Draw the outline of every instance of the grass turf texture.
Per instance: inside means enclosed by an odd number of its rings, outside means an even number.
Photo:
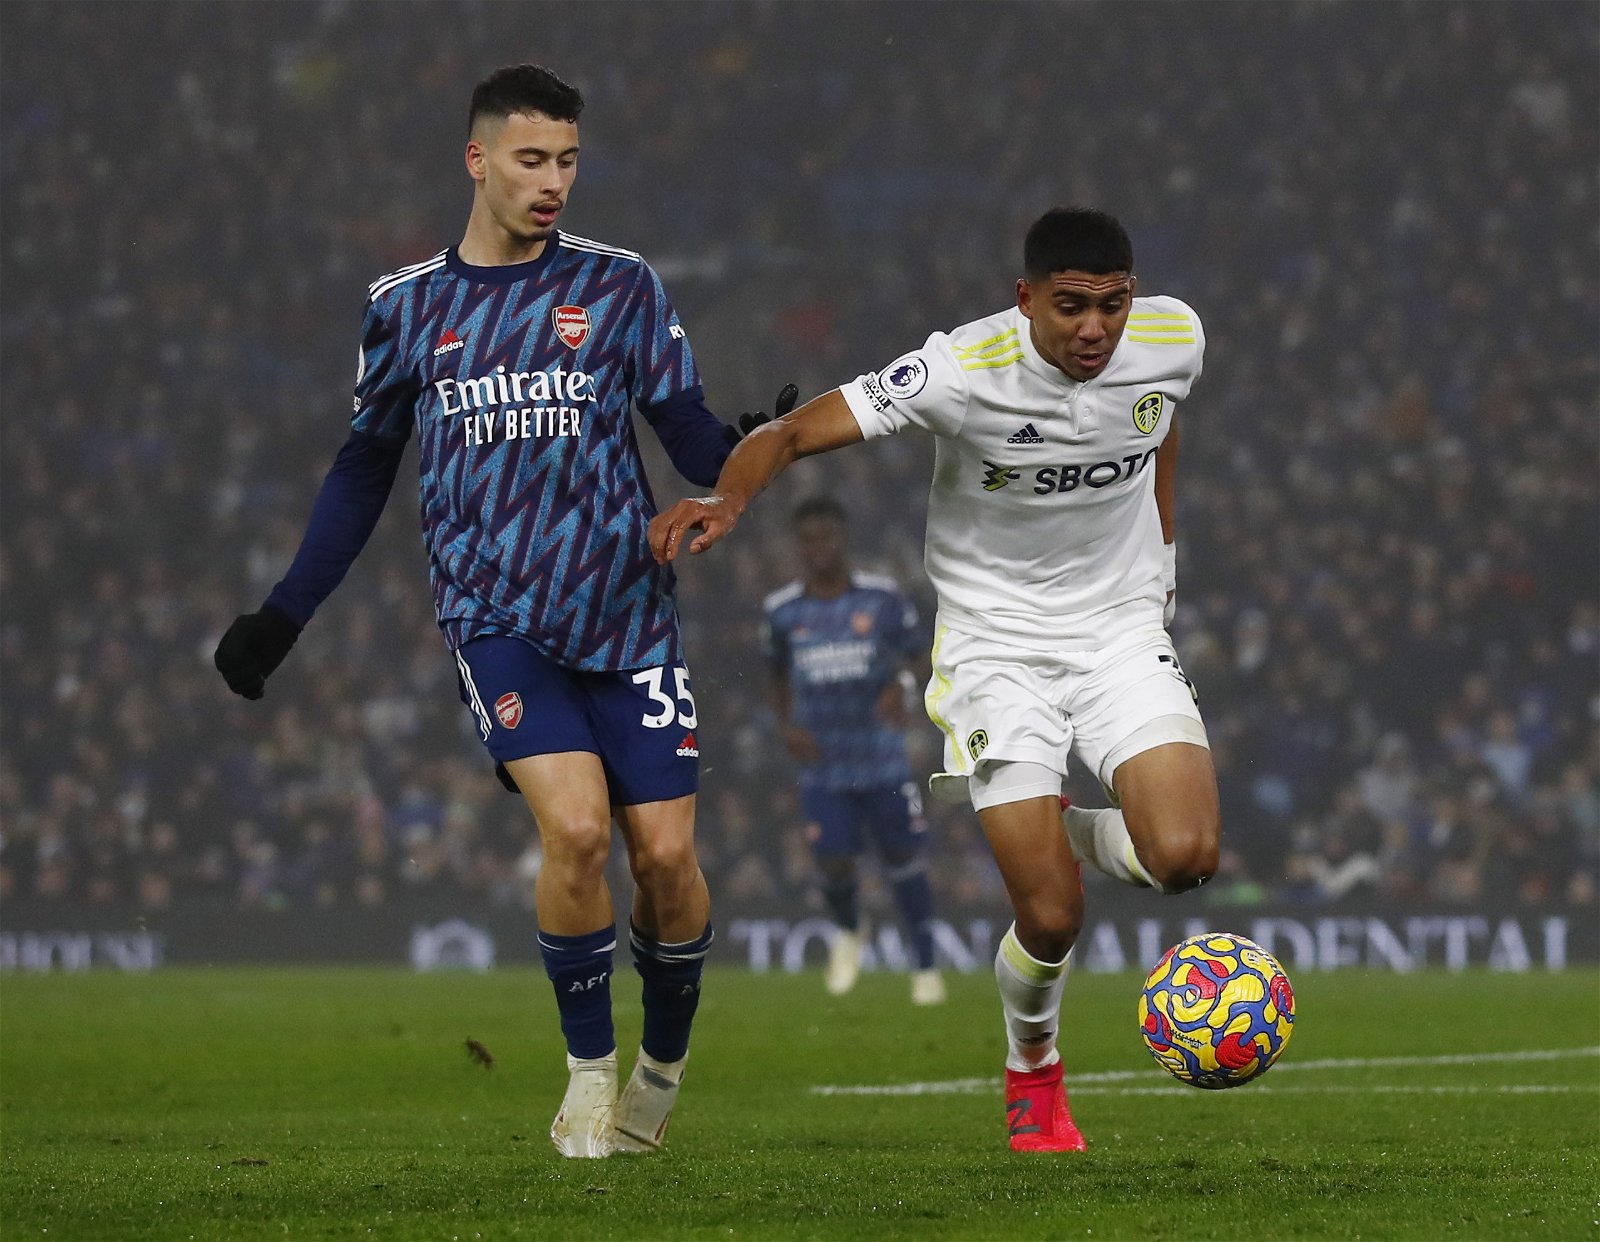
[[[0,1229],[6,1239],[437,1238],[1595,1238],[1600,1177],[1600,1060],[1592,1055],[1506,1061],[1502,1053],[1600,1045],[1600,977],[1592,970],[1530,975],[1303,973],[1295,980],[1300,1023],[1284,1059],[1262,1080],[1225,1093],[1170,1086],[1136,1037],[1137,976],[1075,976],[1068,989],[1064,1034],[1075,1115],[1091,1144],[1086,1155],[1018,1156],[1006,1151],[999,1086],[1001,1026],[989,976],[951,977],[951,1003],[929,1011],[908,1006],[904,978],[869,974],[848,998],[824,998],[818,977],[710,972],[684,1095],[664,1150],[649,1158],[562,1161],[545,1137],[566,1080],[548,983],[530,971],[421,976],[389,971],[170,971],[146,975],[6,976],[0,987]],[[907,1096],[816,1095],[813,1086],[931,1082],[993,1075],[993,1088]],[[616,990],[625,1075],[638,1034],[637,982],[620,973]],[[1470,1063],[1315,1068],[1314,1060],[1482,1055]],[[472,1038],[495,1056],[492,1069],[474,1062],[463,1043]]]

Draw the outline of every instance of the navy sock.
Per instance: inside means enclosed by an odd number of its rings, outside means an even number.
[[[687,1052],[692,1023],[699,1002],[704,959],[715,936],[710,923],[695,940],[679,943],[663,943],[650,938],[635,927],[631,927],[631,943],[636,967],[643,980],[643,1030],[641,1045],[644,1052],[656,1060],[669,1063],[681,1060]]]
[[[560,936],[540,930],[538,941],[545,968],[555,991],[561,1026],[570,1054],[580,1059],[599,1059],[616,1050],[610,992],[616,936],[614,925],[579,936]]]
[[[859,912],[857,900],[858,884],[852,860],[849,871],[843,871],[833,868],[825,868],[821,890],[824,902],[835,924],[845,931],[856,932],[859,927]]]
[[[931,889],[922,858],[913,858],[910,862],[885,868],[885,878],[889,881],[904,924],[910,936],[914,961],[918,969],[932,969],[935,960],[932,927],[933,906]]]

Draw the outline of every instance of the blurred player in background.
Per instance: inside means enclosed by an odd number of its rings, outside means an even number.
[[[253,700],[360,552],[382,512],[413,428],[419,441],[422,523],[439,623],[457,666],[460,691],[503,783],[524,797],[536,820],[544,857],[535,890],[541,954],[556,995],[571,1081],[550,1135],[564,1156],[597,1157],[658,1147],[678,1094],[711,931],[708,894],[693,843],[699,726],[679,631],[672,573],[651,558],[646,529],[655,511],[629,411],[636,406],[686,479],[711,484],[738,435],[708,412],[689,342],[656,275],[637,254],[558,230],[577,171],[581,94],[542,67],[522,65],[496,71],[473,91],[465,156],[474,199],[461,243],[376,281],[369,289],[350,432],[319,492],[298,555],[259,611],[234,620],[214,656],[231,689]],[[610,989],[617,929],[604,872],[616,819],[636,882],[628,938],[644,986],[641,1054],[619,1101]]]
[[[932,898],[923,855],[925,825],[906,753],[907,687],[913,685],[911,667],[923,649],[915,607],[891,578],[852,570],[847,557],[847,513],[836,501],[818,496],[801,503],[793,514],[793,532],[803,577],[768,596],[763,607],[777,723],[789,755],[799,764],[802,803],[829,913],[837,926],[825,979],[826,991],[836,996],[850,991],[857,981],[864,936],[858,904],[858,859],[870,841],[878,853],[911,943],[914,964],[910,997],[915,1004],[939,1004],[946,990],[934,963]]]
[[[1132,246],[1118,221],[1102,212],[1067,207],[1046,212],[1027,233],[1014,307],[928,339],[924,346],[819,398],[747,439],[731,456],[710,498],[681,501],[652,522],[651,547],[663,562],[675,557],[694,528],[690,551],[701,552],[728,534],[754,496],[794,460],[914,426],[937,437],[925,562],[940,602],[926,710],[946,735],[944,767],[934,790],[969,797],[993,851],[1015,914],[994,962],[1009,1040],[1005,1074],[1009,1145],[1019,1151],[1077,1150],[1085,1145],[1068,1111],[1056,1041],[1065,975],[1084,914],[1079,859],[1129,883],[1177,893],[1203,883],[1218,865],[1219,817],[1216,779],[1196,700],[1164,627],[1174,598],[1176,413],[1201,370],[1204,336],[1196,313],[1174,297],[1135,297]],[[1069,753],[1075,753],[1105,787],[1114,808],[1095,812],[1065,807],[1061,797]]]

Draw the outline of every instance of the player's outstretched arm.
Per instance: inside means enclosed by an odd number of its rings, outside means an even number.
[[[726,430],[730,445],[737,445],[738,441],[772,420],[784,417],[792,411],[798,398],[798,387],[790,382],[781,389],[775,401],[773,414],[769,416],[763,411],[741,413],[735,423],[729,425]]]
[[[742,413],[734,423],[724,424],[710,412],[698,387],[655,407],[641,407],[641,412],[661,443],[674,467],[687,481],[702,487],[713,486],[732,448],[755,428],[771,420],[764,411]],[[773,417],[782,417],[793,409],[799,391],[794,384],[788,384],[779,393]]]
[[[861,441],[864,434],[841,393],[836,388],[785,416],[754,429],[733,451],[721,470],[714,492],[706,497],[683,499],[652,520],[649,530],[651,550],[658,562],[665,563],[675,559],[684,546],[684,536],[697,529],[701,532],[687,544],[690,553],[701,553],[729,534],[753,498],[794,461]]]

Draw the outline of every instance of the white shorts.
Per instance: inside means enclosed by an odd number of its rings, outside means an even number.
[[[935,796],[954,802],[967,798],[967,779],[980,762],[1003,760],[1033,762],[1065,775],[1071,753],[1094,774],[1115,804],[1112,776],[1126,759],[1165,743],[1182,742],[1209,747],[1192,685],[1183,672],[1168,633],[1162,629],[1135,632],[1104,648],[1089,651],[1043,652],[939,627],[933,651],[933,674],[924,696],[927,713],[945,735],[944,770],[929,783]]]

